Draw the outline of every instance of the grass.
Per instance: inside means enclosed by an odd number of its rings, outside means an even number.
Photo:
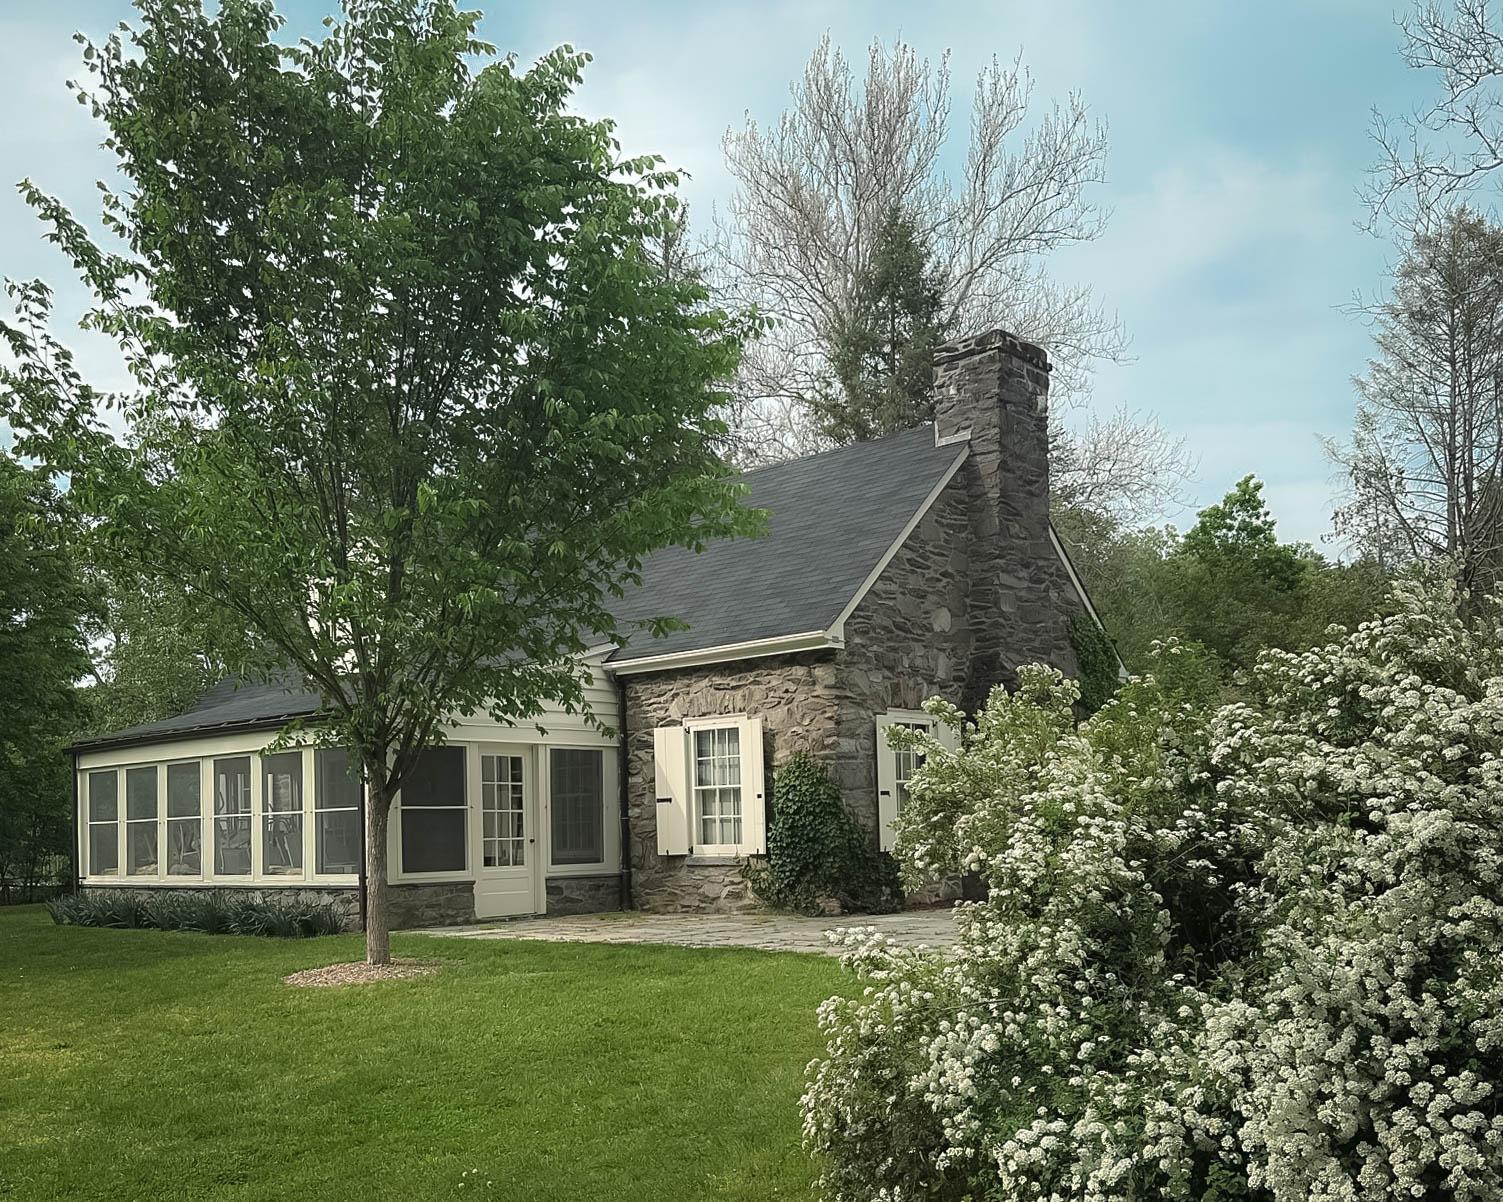
[[[809,1199],[810,1165],[799,1145],[798,1099],[804,1065],[821,1050],[812,1012],[821,999],[845,985],[835,962],[826,957],[741,951],[395,937],[395,952],[443,962],[437,977],[331,990],[289,988],[280,979],[292,971],[360,957],[358,936],[297,940],[53,926],[41,907],[0,908],[0,1199],[403,1199],[591,1200]]]

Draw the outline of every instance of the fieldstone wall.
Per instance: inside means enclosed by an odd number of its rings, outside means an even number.
[[[551,916],[618,911],[621,907],[621,878],[618,873],[608,875],[548,877],[546,881],[546,915]]]
[[[656,804],[652,731],[658,726],[698,717],[737,714],[757,715],[763,719],[767,780],[772,782],[772,766],[802,748],[834,766],[838,753],[836,734],[844,691],[833,652],[814,652],[625,677],[628,795],[633,906],[649,911],[737,911],[757,908],[736,860],[723,857],[658,856],[656,845]]]
[[[841,689],[835,757],[836,778],[849,809],[874,835],[878,828],[876,766],[876,716],[890,709],[917,709],[933,695],[961,705],[967,696],[974,637],[970,595],[969,526],[970,497],[967,482],[958,473],[917,526],[845,624],[846,646],[838,662]]]
[[[473,881],[387,885],[391,929],[396,930],[434,926],[457,925],[476,922]]]
[[[1050,537],[1050,472],[1048,446],[1048,359],[1044,351],[998,329],[942,348],[935,360],[936,431],[941,438],[969,430],[971,453],[962,471],[971,503],[970,601],[976,633],[963,708],[974,712],[997,683],[1014,684],[1018,665],[1045,661],[1072,675],[1079,669],[1069,636],[1070,621],[1082,606]]]

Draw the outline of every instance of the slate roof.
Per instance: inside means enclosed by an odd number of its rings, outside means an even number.
[[[964,450],[960,444],[935,445],[931,425],[747,472],[745,505],[768,511],[768,530],[763,538],[720,541],[697,553],[673,547],[650,556],[643,564],[642,585],[612,607],[625,634],[629,623],[661,616],[678,617],[690,627],[656,640],[643,630],[607,658],[615,662],[824,630],[831,626]],[[317,711],[320,698],[295,684],[238,686],[225,680],[186,713],[78,742],[77,749],[145,743],[230,729],[274,728]]]
[[[608,658],[615,662],[828,629],[964,449],[954,444],[936,446],[931,425],[895,435],[749,471],[747,505],[769,512],[767,533],[763,538],[720,541],[698,554],[682,548],[667,548],[644,561],[641,586],[612,608],[619,623],[674,615],[690,625],[659,640],[642,631]]]

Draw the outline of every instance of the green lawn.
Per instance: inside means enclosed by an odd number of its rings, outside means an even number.
[[[395,952],[443,961],[437,977],[331,990],[289,988],[280,979],[293,970],[359,957],[358,937],[288,940],[54,927],[41,907],[0,908],[0,1199],[380,1199],[633,1200],[809,1198],[810,1165],[799,1147],[798,1099],[804,1065],[820,1050],[813,1009],[844,984],[834,960],[808,955],[396,937]]]

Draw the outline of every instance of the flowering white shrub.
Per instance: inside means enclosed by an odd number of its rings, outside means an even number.
[[[1503,1198],[1503,907],[1503,631],[1492,617],[1464,626],[1449,595],[1413,589],[1396,597],[1398,612],[1307,654],[1269,653],[1257,665],[1243,702],[1216,708],[1186,649],[1166,648],[1151,678],[1138,679],[1081,728],[1072,723],[1073,684],[1042,667],[1025,669],[1016,695],[997,691],[955,754],[914,733],[926,757],[899,827],[899,855],[911,877],[966,866],[987,878],[990,900],[963,908],[959,946],[945,953],[895,948],[870,933],[846,932],[846,962],[864,986],[856,997],[829,999],[819,1011],[829,1053],[810,1067],[803,1122],[827,1199],[1272,1200],[1276,1202]]]

